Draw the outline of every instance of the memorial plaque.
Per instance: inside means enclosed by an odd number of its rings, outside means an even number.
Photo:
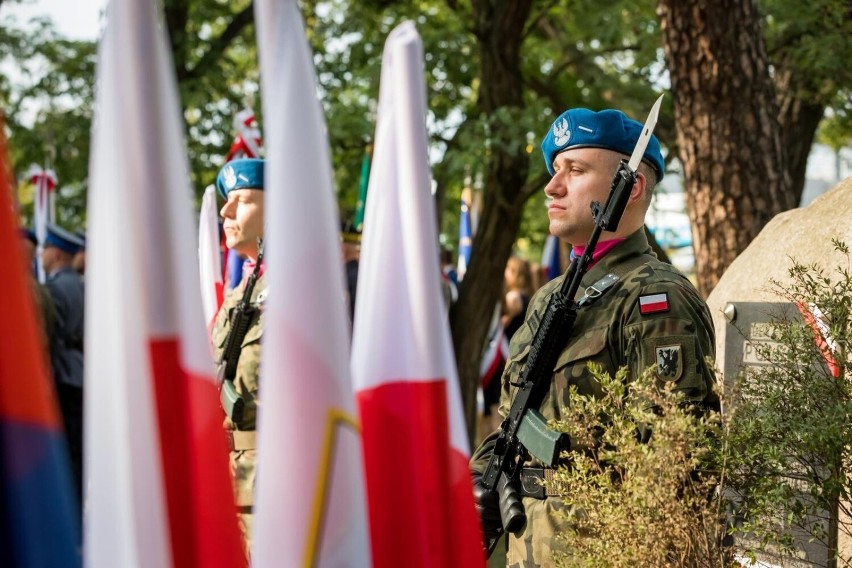
[[[724,310],[726,320],[724,342],[724,373],[727,383],[743,372],[770,364],[764,356],[768,350],[784,348],[772,339],[772,328],[780,322],[803,321],[795,304],[780,302],[733,302],[727,304]],[[825,567],[829,565],[828,547],[823,543],[812,541],[810,536],[798,527],[784,526],[782,521],[785,517],[784,511],[778,511],[779,532],[792,535],[795,539],[796,552],[792,555],[783,555],[769,551],[758,552],[758,566],[773,566],[799,568]],[[812,520],[821,524],[827,533],[829,525],[829,512],[825,512]],[[757,543],[751,543],[746,535],[739,537],[741,547],[756,547]],[[790,478],[795,486],[797,479],[795,472],[791,471]]]

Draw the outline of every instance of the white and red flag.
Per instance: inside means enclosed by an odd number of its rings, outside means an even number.
[[[96,110],[92,140],[88,210],[88,263],[86,287],[85,388],[85,566],[92,567],[231,567],[244,565],[213,367],[206,341],[195,260],[197,248],[192,196],[174,72],[155,0],[114,0],[109,4],[106,27],[98,54]]]
[[[204,316],[204,320],[210,330],[219,308],[223,302],[224,286],[218,217],[218,211],[215,186],[211,185],[207,187],[203,196],[200,210],[198,235],[199,239],[198,253],[201,294]]]
[[[403,23],[391,32],[386,43],[383,56],[375,149],[364,228],[352,352],[352,371],[362,424],[374,562],[376,567],[484,566],[485,561],[478,518],[475,511],[468,463],[469,449],[446,311],[440,287],[439,253],[430,183],[422,42],[412,22]]]
[[[243,158],[259,158],[262,146],[262,141],[261,134],[254,115],[254,111],[250,108],[245,108],[236,114],[234,118],[234,126],[237,133],[233,142],[225,159],[226,162],[236,159]]]
[[[370,566],[369,544],[360,437],[348,365],[349,340],[339,228],[329,148],[312,57],[296,0],[255,0],[266,144],[265,198],[267,298],[263,313],[262,382],[258,424],[258,478],[255,503],[253,567],[259,568],[283,566]]]
[[[27,173],[27,178],[35,186],[34,205],[34,230],[38,243],[38,248],[36,259],[38,278],[39,282],[44,283],[47,278],[41,262],[41,253],[47,234],[47,223],[52,220],[51,211],[52,195],[58,182],[55,172],[50,169],[44,169],[33,163]]]

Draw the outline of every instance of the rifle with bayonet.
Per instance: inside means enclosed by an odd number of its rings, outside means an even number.
[[[574,299],[585,274],[602,231],[615,232],[622,217],[637,177],[637,170],[656,123],[662,99],[661,95],[651,110],[630,160],[621,160],[605,205],[595,202],[590,205],[596,226],[581,256],[574,259],[567,270],[560,288],[551,296],[532,341],[527,360],[518,380],[511,385],[517,389],[511,407],[495,441],[490,459],[482,475],[482,484],[487,492],[497,492],[503,532],[516,533],[524,528],[526,517],[519,495],[516,490],[522,464],[532,457],[551,467],[555,465],[562,453],[570,450],[570,441],[566,435],[548,428],[547,422],[538,409],[550,385],[550,381],[558,356],[571,337],[580,304]],[[487,543],[489,557],[499,538]]]
[[[251,303],[253,291],[260,274],[261,265],[263,258],[263,241],[258,238],[258,254],[254,268],[252,272],[247,279],[242,297],[233,310],[230,316],[231,327],[225,341],[225,345],[218,369],[218,378],[220,390],[220,403],[227,416],[236,424],[241,423],[245,409],[245,399],[236,391],[234,380],[243,341],[259,308]]]

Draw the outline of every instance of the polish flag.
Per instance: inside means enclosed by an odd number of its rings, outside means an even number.
[[[224,284],[220,246],[216,187],[212,185],[207,187],[203,196],[199,219],[199,243],[198,254],[202,304],[204,312],[204,320],[210,330],[219,308],[223,302]]]
[[[264,305],[261,402],[258,419],[258,454],[252,563],[255,568],[286,566],[370,566],[370,556],[360,434],[348,366],[349,340],[339,228],[329,148],[312,57],[296,0],[256,0],[255,5],[267,150],[265,178],[266,272],[269,295]]]
[[[238,529],[213,366],[208,351],[194,260],[197,253],[193,205],[174,73],[155,0],[115,0],[109,4],[106,28],[98,54],[96,110],[92,140],[88,210],[88,256],[85,353],[85,476],[86,498],[85,563],[87,567],[231,567],[245,565]]]
[[[669,305],[668,298],[666,293],[660,293],[658,294],[653,294],[640,296],[639,300],[640,308],[640,313],[644,315],[656,313],[664,312],[669,310]]]
[[[412,22],[404,22],[390,33],[383,55],[375,151],[365,218],[353,342],[352,371],[362,422],[374,563],[378,567],[484,566],[485,561],[478,518],[475,512],[468,462],[469,449],[446,311],[440,287],[441,278],[434,208],[430,188],[422,43]]]

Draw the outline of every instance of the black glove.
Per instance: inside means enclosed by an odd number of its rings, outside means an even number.
[[[499,537],[502,533],[502,523],[499,506],[499,501],[497,491],[486,489],[482,482],[483,478],[481,473],[473,472],[472,475],[473,489],[476,508],[480,521],[487,548],[490,542]]]

